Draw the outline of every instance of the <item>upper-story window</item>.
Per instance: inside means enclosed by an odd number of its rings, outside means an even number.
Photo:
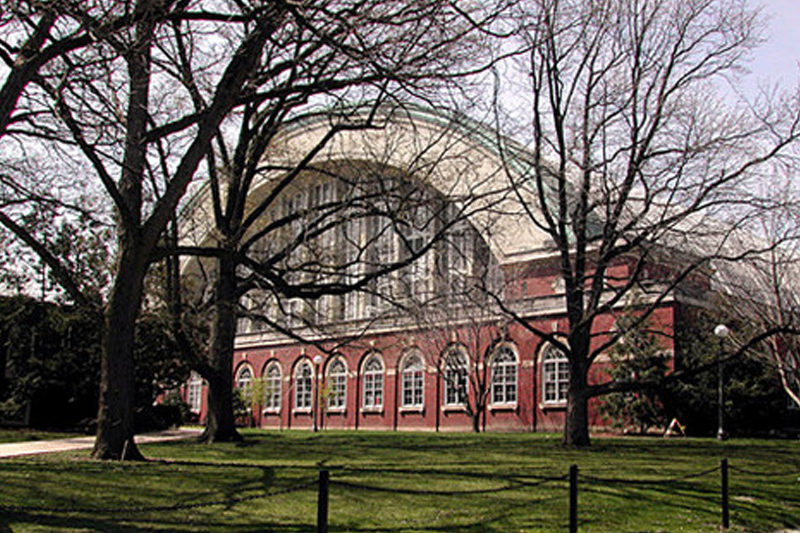
[[[451,349],[447,355],[444,362],[445,366],[444,371],[444,402],[446,406],[461,406],[466,404],[468,397],[467,359],[465,354],[459,349]]]
[[[449,204],[445,210],[445,221],[453,224],[445,235],[440,251],[440,261],[442,276],[446,289],[453,295],[463,294],[469,287],[469,280],[473,273],[473,265],[475,253],[475,232],[466,219],[457,220],[465,215],[458,210],[457,205]]]
[[[281,404],[281,392],[282,378],[280,366],[277,361],[272,361],[267,366],[265,372],[265,390],[264,409],[267,411],[276,412],[280,410]]]
[[[364,364],[363,379],[363,407],[368,408],[379,408],[383,406],[383,365],[380,358],[376,355],[371,355]]]
[[[367,262],[366,270],[372,272],[377,271],[396,262],[395,247],[395,231],[388,218],[380,216],[371,216],[366,219],[365,249]],[[366,294],[364,312],[367,317],[378,317],[387,311],[394,297],[394,276],[391,272],[371,280]]]
[[[431,289],[433,256],[432,247],[423,253],[423,252],[433,239],[435,218],[429,202],[419,199],[424,204],[415,206],[412,213],[406,214],[404,221],[399,224],[399,231],[397,236],[399,252],[398,260],[411,260],[412,262],[400,271],[398,277],[398,292],[400,297],[423,300]],[[413,259],[416,254],[422,254]]]
[[[500,346],[492,358],[491,369],[491,400],[492,404],[515,404],[517,401],[517,361],[515,352],[509,346]]]
[[[336,207],[331,205],[335,199],[335,186],[333,182],[329,181],[321,181],[314,184],[311,190],[311,207],[315,209],[319,212],[328,209],[334,208]]]
[[[304,219],[307,209],[306,197],[303,190],[288,192],[282,198],[282,215],[286,220],[286,227],[289,239],[298,238],[303,230],[304,226]]]
[[[295,409],[302,410],[309,410],[312,408],[313,388],[313,371],[311,363],[307,360],[304,360],[297,365],[295,372]]]
[[[359,289],[343,295],[323,295],[315,299],[290,298],[272,293],[268,287],[256,299],[259,308],[252,315],[263,314],[284,327],[292,329],[346,320],[381,319],[397,312],[395,302],[428,301],[434,291],[446,291],[448,305],[456,305],[459,295],[471,289],[471,280],[479,276],[490,283],[497,268],[481,269],[484,262],[489,266],[491,254],[456,202],[449,202],[418,182],[392,173],[374,174],[367,172],[360,176],[339,180],[323,174],[299,181],[281,192],[271,224],[284,223],[273,232],[267,232],[253,247],[253,257],[267,261],[283,257],[277,264],[288,285],[341,283],[351,285],[361,283]],[[378,270],[396,265],[398,261],[410,261],[408,265],[363,282],[365,277]],[[242,320],[240,333],[253,332],[247,321]],[[440,240],[439,231],[446,232]]]
[[[561,350],[552,345],[548,345],[543,351],[542,360],[542,386],[544,403],[554,404],[566,402],[569,383],[569,369],[568,360]]]
[[[413,353],[405,358],[402,368],[402,379],[401,383],[402,397],[401,405],[404,407],[422,407],[424,399],[424,367],[422,359],[418,353]]]
[[[328,368],[327,375],[328,399],[328,408],[334,410],[339,410],[344,409],[346,400],[347,369],[343,360],[339,357],[331,362]]]

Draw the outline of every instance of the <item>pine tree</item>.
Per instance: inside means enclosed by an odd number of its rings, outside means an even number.
[[[649,328],[647,321],[639,322],[632,309],[617,319],[616,326],[624,335],[609,353],[610,365],[608,372],[611,378],[618,381],[655,382],[664,376],[668,370],[667,354],[659,344],[655,335]],[[644,387],[639,390],[609,394],[600,407],[601,414],[613,427],[628,432],[632,427],[644,435],[650,427],[663,426],[666,422],[659,391],[653,387]]]

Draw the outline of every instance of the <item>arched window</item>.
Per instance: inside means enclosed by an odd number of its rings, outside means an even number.
[[[244,389],[251,383],[253,375],[252,376],[252,371],[249,366],[243,365],[238,372],[236,377],[235,384],[235,388],[240,389]]]
[[[569,385],[569,371],[568,360],[561,350],[552,345],[548,345],[543,352],[542,361],[542,386],[544,403],[562,403],[567,401],[567,393]]]
[[[383,406],[383,365],[380,359],[376,354],[369,357],[364,366],[363,379],[363,407],[368,408],[378,408]]]
[[[201,409],[202,395],[202,386],[203,382],[201,376],[192,370],[189,380],[187,390],[187,403],[192,413],[200,413]]]
[[[265,392],[264,409],[268,411],[275,412],[279,411],[281,406],[281,387],[282,383],[280,366],[276,361],[272,361],[268,365],[265,372]]]
[[[402,378],[401,387],[402,401],[401,405],[404,407],[422,407],[424,395],[424,366],[421,358],[417,353],[407,356],[402,367]]]
[[[311,364],[308,360],[304,360],[297,365],[295,372],[295,409],[302,410],[310,410],[312,406],[312,399],[313,389],[312,385],[313,371]]]
[[[491,400],[493,404],[513,404],[517,402],[517,362],[515,353],[509,346],[501,346],[496,352],[493,358],[491,368]]]
[[[330,364],[328,368],[327,375],[329,391],[328,402],[328,408],[334,410],[340,410],[345,408],[347,371],[345,364],[341,358],[336,358]]]
[[[468,369],[466,355],[458,349],[451,349],[445,358],[444,379],[444,404],[447,406],[461,406],[466,404],[467,400],[468,387],[467,370]]]

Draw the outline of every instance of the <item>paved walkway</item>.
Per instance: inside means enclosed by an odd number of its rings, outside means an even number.
[[[95,439],[94,435],[45,441],[31,441],[0,444],[0,458],[6,458],[29,455],[87,449],[92,449]],[[177,429],[139,435],[135,437],[136,444],[142,444],[186,439],[199,436],[202,431],[197,429]]]

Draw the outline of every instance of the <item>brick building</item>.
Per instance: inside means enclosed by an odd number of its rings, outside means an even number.
[[[342,210],[331,230],[305,240],[282,259],[284,271],[294,273],[294,282],[327,276],[354,281],[381,267],[415,259],[347,294],[285,299],[266,289],[250,291],[244,300],[232,371],[235,386],[260,391],[252,423],[265,428],[297,429],[468,430],[476,426],[486,430],[513,431],[558,430],[563,423],[568,377],[567,361],[557,349],[498,309],[496,298],[539,331],[560,332],[567,328],[556,255],[545,234],[526,219],[518,191],[509,186],[526,171],[525,150],[509,142],[498,149],[494,133],[467,121],[417,109],[390,116],[379,128],[339,133],[277,197],[268,222],[295,212],[311,213],[342,198],[353,198],[354,182],[367,184],[368,196],[381,202],[398,190],[407,211],[390,221],[378,215],[357,215],[354,202]],[[286,131],[272,152],[269,168],[291,168],[327,133],[330,121],[317,117]],[[673,352],[673,329],[704,284],[694,279],[692,291],[671,291],[651,317],[651,325],[663,332],[663,350]],[[256,247],[265,258],[317,222],[309,217],[288,224]],[[192,206],[186,241],[201,242],[209,235],[209,208],[201,193]],[[184,389],[185,399],[202,420],[206,411],[204,383],[194,374]],[[254,197],[264,197],[282,177],[280,171],[271,171],[253,190]],[[299,272],[295,264],[344,264],[337,273]],[[614,311],[596,321],[597,343],[614,325]],[[612,268],[610,279],[624,280],[631,266],[622,261]],[[603,361],[595,365],[590,380],[602,379]],[[658,283],[659,268],[651,268],[650,283]],[[196,268],[188,261],[182,271],[189,276]],[[591,425],[603,424],[593,409]]]

